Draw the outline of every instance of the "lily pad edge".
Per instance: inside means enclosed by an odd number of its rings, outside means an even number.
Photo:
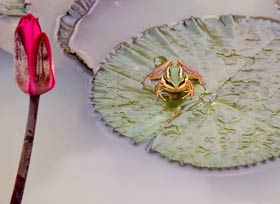
[[[58,24],[56,33],[57,41],[64,53],[68,54],[71,57],[75,58],[85,67],[85,71],[91,75],[95,74],[94,73],[94,69],[91,67],[89,65],[84,58],[83,54],[82,53],[71,48],[70,44],[71,40],[75,35],[76,30],[78,29],[78,25],[82,19],[91,13],[99,2],[99,0],[78,0],[74,1],[69,10],[66,11],[58,20]]]

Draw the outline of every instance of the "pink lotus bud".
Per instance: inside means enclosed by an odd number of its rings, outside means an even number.
[[[21,18],[15,32],[14,38],[15,42],[14,59],[15,63],[14,72],[15,79],[19,87],[26,93],[33,96],[42,94],[50,90],[54,87],[55,83],[54,74],[54,70],[52,62],[52,57],[50,43],[48,38],[46,34],[42,32],[40,26],[38,22],[38,18],[36,18],[31,14],[27,14]]]

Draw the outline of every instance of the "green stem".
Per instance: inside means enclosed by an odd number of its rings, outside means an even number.
[[[21,154],[20,161],[17,174],[13,192],[10,204],[21,204],[22,199],[23,195],[29,167],[31,156],[33,144],[37,117],[39,103],[40,95],[36,96],[30,96],[29,110],[24,141]]]

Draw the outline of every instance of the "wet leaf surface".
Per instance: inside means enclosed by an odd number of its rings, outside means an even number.
[[[100,66],[100,69],[94,81],[92,102],[105,121],[121,134],[132,139],[136,143],[152,140],[151,151],[157,152],[171,160],[200,167],[216,168],[233,167],[243,165],[248,165],[280,155],[280,82],[279,65],[280,53],[279,49],[280,41],[280,24],[276,20],[261,18],[247,18],[240,16],[223,16],[219,18],[204,19],[194,18],[186,19],[173,26],[161,26],[146,30],[141,36],[133,38],[131,42],[120,44]],[[176,100],[165,102],[161,100],[157,100],[153,91],[154,83],[147,90],[143,90],[142,82],[144,77],[154,69],[153,58],[162,55],[175,61],[182,59],[200,72],[207,83],[207,92],[199,84],[195,84],[195,95],[185,100]]]

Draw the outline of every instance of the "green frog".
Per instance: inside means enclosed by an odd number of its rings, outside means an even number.
[[[166,95],[170,98],[174,98],[174,94],[175,95],[181,94],[183,100],[188,97],[192,97],[194,93],[194,87],[191,80],[198,80],[199,82],[204,88],[206,91],[206,84],[202,77],[197,70],[183,62],[180,58],[177,63],[178,64],[173,64],[172,60],[164,58],[164,62],[154,68],[154,70],[146,76],[142,83],[143,83],[144,87],[149,84],[151,80],[158,80],[158,81],[155,87],[155,92],[157,99],[161,98],[162,100],[166,101]]]

